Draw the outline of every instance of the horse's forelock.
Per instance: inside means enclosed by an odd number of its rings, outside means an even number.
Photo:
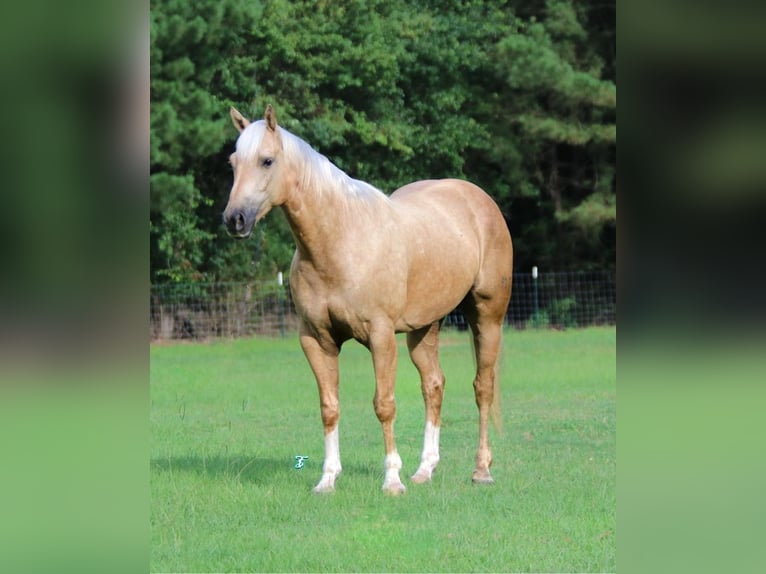
[[[236,153],[243,159],[255,157],[263,139],[266,129],[265,120],[259,120],[250,124],[240,135],[236,143]]]

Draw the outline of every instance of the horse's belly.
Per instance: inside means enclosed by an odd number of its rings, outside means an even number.
[[[291,286],[296,309],[303,320],[318,331],[330,332],[337,341],[352,338],[362,341],[367,340],[371,325],[380,320],[388,320],[396,324],[406,305],[406,277],[405,268],[394,265],[387,269],[381,268],[366,269],[360,264],[351,271],[334,273],[332,278],[321,277],[312,267],[304,262],[295,261],[291,273]],[[372,259],[383,261],[382,257]],[[389,257],[388,262],[393,263]]]
[[[457,298],[443,304],[437,304],[430,302],[419,305],[413,305],[406,310],[395,326],[396,332],[409,332],[426,326],[440,320],[455,309],[465,295],[463,297]]]
[[[479,264],[477,255],[469,253],[460,253],[461,249],[452,250],[453,257],[441,257],[435,254],[413,264],[407,284],[407,301],[401,321],[411,329],[427,325],[445,316],[455,308],[472,288]]]

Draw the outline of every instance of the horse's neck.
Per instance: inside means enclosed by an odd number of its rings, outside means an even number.
[[[317,169],[317,163],[307,162],[296,166],[296,180],[283,207],[301,257],[320,267],[332,270],[337,260],[343,258],[343,251],[340,247],[345,242],[354,240],[354,236],[359,234],[366,222],[381,214],[380,210],[385,208],[386,198],[378,192],[336,170],[320,163],[318,167],[330,170],[337,177],[326,177],[326,174],[310,173],[306,170]]]

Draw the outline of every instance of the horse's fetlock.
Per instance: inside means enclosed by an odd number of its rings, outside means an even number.
[[[332,429],[336,427],[339,419],[339,408],[322,407],[321,412],[322,420],[324,425],[326,429]]]

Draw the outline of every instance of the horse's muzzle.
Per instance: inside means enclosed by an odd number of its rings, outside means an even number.
[[[223,215],[223,220],[230,235],[237,238],[247,238],[251,234],[256,218],[256,211],[247,209],[237,209],[229,211],[227,208]]]

